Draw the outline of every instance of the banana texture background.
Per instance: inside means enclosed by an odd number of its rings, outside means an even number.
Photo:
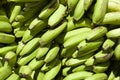
[[[120,0],[0,0],[0,80],[57,80],[120,80]]]

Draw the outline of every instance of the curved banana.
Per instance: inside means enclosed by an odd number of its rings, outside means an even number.
[[[14,80],[12,79],[16,80],[19,80],[20,78],[20,76],[18,74],[14,73],[10,75],[6,80]]]
[[[1,33],[0,34],[0,43],[2,43],[9,44],[15,42],[15,36],[11,34]]]
[[[44,80],[44,77],[45,73],[40,71],[38,74],[37,79],[38,80]]]
[[[102,22],[107,11],[108,4],[108,0],[97,0],[95,4],[94,10],[93,13],[92,20],[94,24],[100,24]]]
[[[93,2],[93,0],[85,0],[84,3],[85,7],[84,7],[86,11],[87,11]]]
[[[73,17],[75,17],[73,18],[77,21],[81,19],[85,12],[85,7],[84,9],[85,5],[84,4],[85,0],[79,0],[75,8]]]
[[[51,28],[55,27],[56,25],[62,21],[65,15],[67,8],[68,7],[63,6],[65,5],[59,4],[59,6],[57,10],[50,16],[48,20],[48,24],[50,27]]]
[[[65,76],[69,75],[69,73],[71,69],[71,67],[66,67],[62,69],[62,75]]]
[[[44,46],[53,40],[66,28],[67,22],[65,22],[56,28],[55,29],[46,31],[41,37],[40,41],[39,41],[41,46]]]
[[[86,70],[86,66],[84,64],[79,66],[78,66],[72,69],[73,74],[75,72],[85,71]]]

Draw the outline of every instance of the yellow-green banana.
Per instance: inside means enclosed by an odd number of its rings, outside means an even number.
[[[84,3],[85,6],[84,7],[86,11],[89,9],[93,1],[94,0],[85,0]]]
[[[21,51],[25,45],[22,41],[19,41],[18,44],[16,51],[17,56]]]
[[[14,80],[12,79],[16,80],[19,80],[20,78],[20,76],[18,74],[14,73],[10,75],[6,80]]]
[[[69,70],[70,72],[71,67],[66,67],[62,69],[62,75],[65,76],[69,75]]]
[[[120,50],[119,52],[120,48],[120,44],[116,44],[118,45],[115,47],[114,55],[116,60],[120,60]]]
[[[44,80],[44,74],[45,76],[44,72],[39,71],[41,72],[38,73],[37,80]]]
[[[108,75],[108,80],[113,80],[115,77],[115,75],[113,71],[111,71],[109,77]]]

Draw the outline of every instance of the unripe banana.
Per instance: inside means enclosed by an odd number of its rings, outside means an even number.
[[[36,60],[35,58],[27,65],[33,70],[35,70],[39,68],[44,64],[44,60]]]
[[[93,75],[93,73],[91,72],[85,71],[81,71],[79,72],[75,72],[70,74],[63,79],[64,80],[77,80],[84,79]]]
[[[21,40],[19,43],[18,41],[18,45],[16,51],[17,56],[21,51],[25,45]]]
[[[40,41],[39,41],[41,46],[44,46],[53,40],[66,28],[67,22],[65,22],[58,27],[52,30],[49,30],[44,33],[41,37]]]
[[[60,49],[59,45],[55,44],[48,52],[46,56],[45,57],[44,61],[47,63],[51,62],[52,61],[56,58],[58,54]]]
[[[65,76],[69,75],[69,70],[70,72],[71,67],[66,67],[62,69],[62,75]]]
[[[114,80],[120,80],[120,76],[118,76],[113,79]]]
[[[120,28],[115,28],[117,29],[113,29],[107,32],[106,35],[108,38],[119,38],[120,34]]]
[[[15,36],[11,34],[1,33],[0,34],[0,43],[2,43],[9,44],[15,42]]]
[[[44,78],[44,80],[52,80],[54,77],[55,79],[55,77],[59,72],[61,68],[61,64],[60,59],[58,63],[58,64],[50,70],[49,71],[45,73]]]
[[[39,45],[39,41],[40,39],[41,38],[37,37],[33,39],[26,44],[23,48],[19,55],[22,56],[23,56],[30,53],[31,52]]]
[[[74,11],[74,15],[73,16],[76,21],[77,21],[81,19],[85,12],[85,8],[83,7],[85,7],[84,2],[84,0],[79,0]]]
[[[114,72],[112,71],[111,70],[109,77],[108,75],[108,80],[114,80],[115,76]]]
[[[58,9],[59,5],[57,1],[58,0],[54,0],[50,1],[50,3],[42,9],[42,10],[38,16],[40,19],[48,19],[53,12],[57,9]]]
[[[20,76],[18,74],[14,73],[10,75],[6,80],[14,80],[12,79],[16,80],[19,80],[20,78]]]
[[[87,37],[86,39],[89,41],[93,41],[100,38],[104,36],[107,32],[108,31],[106,27],[102,26],[97,26],[99,27],[94,28]]]
[[[42,72],[40,71],[37,77],[37,80],[44,80],[44,74],[45,76],[44,72]]]
[[[86,66],[85,65],[82,65],[78,66],[72,69],[73,74],[75,72],[85,71],[86,70]]]
[[[12,31],[12,27],[11,26],[8,22],[2,21],[0,21],[0,32],[5,32],[10,33]]]
[[[96,74],[95,74],[85,79],[86,80],[107,80],[107,74],[103,73],[98,73]]]
[[[45,56],[49,50],[51,45],[51,43],[50,43],[45,46],[44,47],[40,46],[40,48],[36,56],[37,61],[38,60]]]
[[[48,20],[48,24],[51,28],[55,27],[58,23],[62,21],[65,15],[67,7],[63,6],[65,5],[59,4],[59,6],[57,10],[50,16]]]
[[[11,67],[15,66],[16,60],[17,60],[17,56],[14,52],[10,51],[11,52],[6,53],[5,57],[4,57],[6,62],[8,62],[8,63]]]
[[[120,44],[118,44],[115,48],[114,55],[116,60],[120,60],[120,50],[119,52],[120,48]]]
[[[102,22],[105,15],[107,11],[108,4],[108,0],[97,0],[97,2],[95,4],[94,10],[92,18],[93,23],[98,24],[100,24]]]
[[[19,71],[19,75],[23,77],[24,78],[25,78],[29,77],[32,73],[32,69],[28,66],[21,66]]]
[[[22,0],[6,0],[9,2],[35,2],[40,0],[24,0],[26,1]]]
[[[84,7],[86,11],[88,10],[91,5],[93,1],[94,0],[85,0],[84,3],[85,7]]]
[[[22,24],[19,22],[15,21],[11,24],[14,29],[16,28],[20,28]]]
[[[19,30],[15,33],[15,37],[18,38],[22,38],[25,32],[25,31],[20,30],[22,31]]]
[[[22,66],[26,64],[34,58],[35,58],[35,57],[37,54],[40,48],[39,47],[36,49],[30,54],[24,57],[19,58],[17,62],[20,66]]]

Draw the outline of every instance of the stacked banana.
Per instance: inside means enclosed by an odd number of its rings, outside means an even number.
[[[119,29],[120,23],[120,0],[1,0],[0,5],[0,80],[58,80],[120,80],[120,68],[119,70],[120,64],[120,27]]]

